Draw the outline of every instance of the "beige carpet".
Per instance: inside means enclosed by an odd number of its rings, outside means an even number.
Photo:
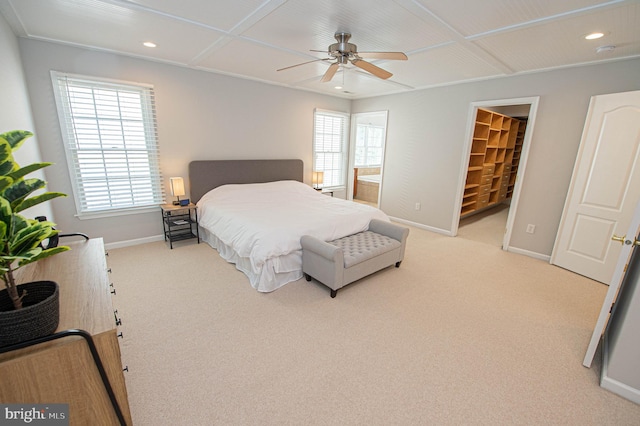
[[[502,247],[506,228],[506,224],[509,211],[509,206],[505,203],[473,215],[464,218],[460,220],[458,232],[458,237],[488,244],[498,247]]]
[[[134,425],[532,425],[640,425],[640,407],[599,387],[600,358],[587,370],[581,363],[607,287],[527,256],[504,252],[494,245],[461,237],[446,237],[412,227],[405,260],[400,268],[389,268],[339,291],[333,300],[325,287],[301,279],[267,295],[253,290],[243,274],[222,260],[212,248],[193,241],[178,243],[172,251],[162,242],[110,251],[109,260],[117,293],[113,300],[123,320],[122,357],[130,372],[125,373]]]

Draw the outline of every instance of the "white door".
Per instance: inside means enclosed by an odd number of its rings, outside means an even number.
[[[635,209],[631,223],[629,227],[624,235],[613,235],[612,240],[620,243],[621,253],[617,260],[616,266],[595,327],[582,365],[588,368],[590,367],[599,342],[607,324],[612,307],[615,302],[634,248],[639,244],[640,218],[640,203],[638,203]]]
[[[640,91],[596,96],[592,97],[567,199],[551,259],[551,263],[607,284],[611,281],[622,246],[610,240],[613,234],[624,235],[632,219],[635,207],[640,197],[640,164],[638,160],[640,145]]]

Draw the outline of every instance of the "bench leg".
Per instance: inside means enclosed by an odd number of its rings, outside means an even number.
[[[399,268],[401,263],[403,262],[401,261],[397,262],[395,264],[396,269],[397,268]]]
[[[335,298],[337,294],[337,290],[335,290],[331,289],[331,298]]]
[[[305,273],[304,276],[306,280],[307,281],[311,281],[311,277],[310,275]]]

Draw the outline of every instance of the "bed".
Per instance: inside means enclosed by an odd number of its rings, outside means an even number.
[[[300,239],[301,235],[311,235],[325,241],[329,241],[366,230],[372,218],[389,221],[388,216],[379,209],[322,194],[303,183],[303,164],[301,160],[221,160],[217,161],[194,161],[188,166],[192,200],[197,203],[200,228],[202,239],[218,251],[222,258],[232,263],[247,276],[253,288],[261,292],[271,292],[288,283],[302,278],[302,254]]]

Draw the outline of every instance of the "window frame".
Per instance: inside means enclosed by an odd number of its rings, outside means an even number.
[[[160,153],[156,120],[154,90],[152,85],[141,83],[65,73],[51,70],[51,77],[67,164],[76,207],[76,217],[83,219],[90,219],[144,213],[156,211],[158,206],[165,203],[165,194],[160,164]],[[117,149],[104,147],[104,140],[108,141],[106,129],[100,129],[99,121],[107,121],[103,116],[96,113],[91,119],[96,121],[97,148],[79,147],[77,136],[79,119],[77,113],[74,117],[68,90],[74,83],[78,86],[87,85],[94,91],[98,89],[118,91],[118,95],[127,92],[136,92],[140,97],[140,108],[134,111],[140,115],[140,119],[131,121],[137,124],[138,142],[135,148],[127,143],[125,124],[130,121],[123,116],[123,108],[119,103],[117,109],[117,118],[110,117],[108,121],[120,125],[121,146]],[[81,177],[81,170],[88,170],[80,165],[82,153],[95,153],[95,158],[99,158],[104,166],[103,176],[96,181],[107,187],[104,191],[108,200],[104,205],[93,209],[88,204],[86,195],[92,196],[92,192],[83,189],[91,179]],[[110,193],[117,186],[123,188],[133,203],[119,203],[116,196]],[[117,178],[114,174],[114,165],[107,165],[110,155],[127,165]],[[136,194],[139,193],[140,183],[148,187],[143,202],[136,203]],[[136,161],[130,159],[132,153],[138,153],[140,160]],[[136,165],[144,165],[141,173],[136,171]],[[90,105],[96,106],[95,97]]]
[[[327,172],[326,168],[319,169],[318,161],[318,154],[328,153],[339,154],[340,158],[338,162],[338,166],[331,169],[338,172],[340,177],[338,183],[324,184],[323,182],[322,188],[333,189],[346,188],[347,184],[347,177],[349,153],[349,136],[350,114],[342,112],[319,109],[314,109],[313,134],[313,148],[312,146],[313,158],[312,171],[323,171],[326,180]],[[342,127],[340,137],[340,151],[318,151],[318,117],[321,116],[342,119]]]
[[[369,124],[356,124],[356,133],[354,145],[354,167],[365,168],[381,167],[384,148],[384,138],[385,126]],[[362,148],[364,152],[363,156],[366,161],[370,156],[370,151],[374,149],[381,151],[377,157],[380,160],[375,164],[362,164],[358,163],[359,156],[358,153],[358,134],[361,130],[362,128],[364,133],[363,138],[364,145]],[[380,131],[379,143],[380,141],[380,146],[373,146],[369,143],[371,140],[370,134],[372,130]]]

